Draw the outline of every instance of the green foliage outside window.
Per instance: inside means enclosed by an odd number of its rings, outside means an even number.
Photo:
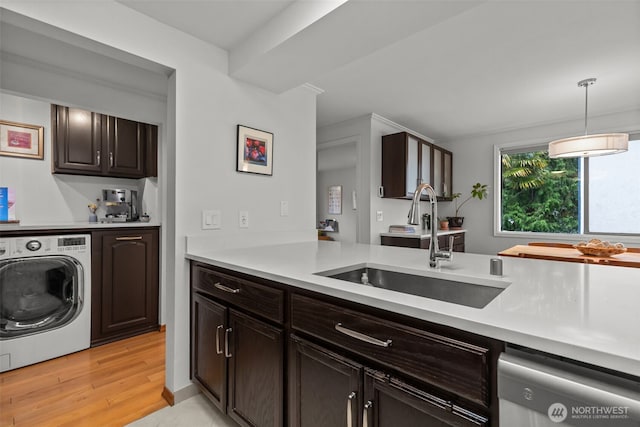
[[[502,215],[501,222],[503,231],[522,231],[560,233],[579,233],[580,228],[579,219],[579,162],[578,158],[564,159],[549,159],[547,151],[534,151],[525,153],[509,154],[502,154]]]

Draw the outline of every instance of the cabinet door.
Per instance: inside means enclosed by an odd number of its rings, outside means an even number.
[[[203,391],[221,411],[226,412],[227,396],[226,380],[227,376],[227,364],[224,349],[224,338],[227,327],[225,322],[227,309],[223,306],[212,301],[194,292],[192,304],[192,336],[191,367],[193,380],[199,383]]]
[[[420,173],[421,183],[433,183],[432,177],[431,160],[431,155],[432,147],[429,143],[422,141],[420,144]]]
[[[419,177],[420,169],[419,171],[420,148],[422,144],[414,137],[410,135],[407,135],[407,151],[406,164],[405,168],[406,172],[405,197],[412,197],[417,187],[421,184],[422,180],[420,176]]]
[[[158,326],[158,257],[157,230],[135,230],[129,231],[106,232],[102,236],[102,265],[101,331],[103,335],[115,334],[129,331],[151,329]]]
[[[81,109],[52,105],[52,142],[54,159],[53,168],[53,173],[64,173],[90,175],[101,175],[104,157],[102,150],[103,139],[106,132],[102,115]]]
[[[444,163],[443,166],[443,196],[449,198],[451,197],[452,193],[452,153],[446,150],[443,150]]]
[[[282,329],[274,327],[235,310],[230,310],[229,317],[229,347],[231,351],[227,354],[229,363],[227,412],[231,418],[243,426],[268,427],[266,426],[281,427],[283,423],[284,355],[284,333]]]
[[[147,139],[145,124],[125,119],[113,117],[108,117],[108,151],[107,174],[111,176],[119,176],[133,178],[140,178],[145,176],[145,166],[144,157]]]
[[[442,149],[434,146],[433,149],[433,180],[431,185],[434,189],[437,196],[443,196],[443,158]]]
[[[457,427],[488,426],[488,419],[456,405],[451,402],[441,398],[377,371],[366,369],[364,383],[363,427],[395,427],[399,425],[406,427]]]
[[[289,427],[313,427],[317,426],[330,427],[355,427],[361,425],[362,382],[362,366],[344,357],[292,335],[289,342],[289,394],[290,398],[289,415]]]

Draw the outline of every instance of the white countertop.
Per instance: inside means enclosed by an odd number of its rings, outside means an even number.
[[[640,377],[640,309],[640,269],[503,257],[503,277],[488,275],[491,256],[456,252],[453,261],[435,269],[429,268],[426,251],[397,247],[314,241],[238,249],[217,250],[194,244],[188,249],[187,258],[217,266],[418,318],[611,369]],[[396,271],[508,287],[484,308],[479,309],[342,281],[312,274],[357,264],[366,264]]]
[[[431,235],[430,230],[424,230],[420,229],[415,233],[389,232],[380,233],[381,236],[390,237],[409,238],[430,239]],[[464,229],[454,229],[452,230],[439,230],[437,233],[438,236],[451,235],[451,234],[464,233],[468,230]]]
[[[160,226],[161,224],[153,221],[147,222],[133,221],[135,222],[124,222],[100,223],[102,222],[92,223],[87,221],[85,222],[78,222],[39,224],[0,224],[0,233],[4,231],[35,231],[50,230],[73,229],[93,229],[110,228],[133,227],[151,227]]]

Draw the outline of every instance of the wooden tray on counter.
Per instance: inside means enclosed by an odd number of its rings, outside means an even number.
[[[627,252],[615,255],[604,257],[592,256],[584,255],[579,251],[570,245],[563,245],[561,246],[556,244],[544,245],[538,243],[529,245],[517,245],[502,251],[497,255],[505,256],[571,262],[575,262],[640,268],[640,248],[627,248]]]

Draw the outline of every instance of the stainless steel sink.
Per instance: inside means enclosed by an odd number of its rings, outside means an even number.
[[[439,300],[475,308],[483,308],[505,289],[504,287],[462,282],[425,276],[409,274],[369,267],[360,267],[344,270],[344,269],[321,272],[314,274],[369,286]],[[366,272],[367,283],[363,283],[363,276]]]

